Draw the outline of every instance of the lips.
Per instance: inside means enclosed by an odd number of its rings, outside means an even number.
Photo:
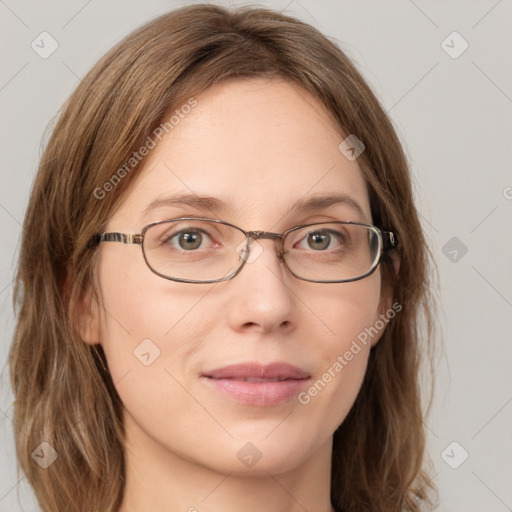
[[[275,382],[292,379],[295,380],[308,379],[309,375],[301,369],[287,363],[278,362],[266,365],[262,365],[255,363],[232,365],[206,372],[203,376],[215,379],[227,379],[251,382]]]
[[[266,365],[255,363],[240,364],[228,366],[203,373],[201,377],[210,387],[237,402],[248,405],[267,406],[276,405],[287,400],[296,395],[303,389],[310,378],[309,374],[303,370],[287,363],[279,362]]]

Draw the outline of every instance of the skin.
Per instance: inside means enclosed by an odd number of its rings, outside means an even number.
[[[382,295],[380,270],[360,281],[338,284],[320,284],[297,280],[278,259],[273,240],[258,240],[263,252],[232,280],[214,284],[184,284],[163,279],[148,270],[139,246],[116,243],[101,243],[98,271],[104,306],[95,305],[83,328],[84,341],[102,344],[114,382],[124,405],[127,484],[120,512],[165,511],[173,510],[209,512],[252,511],[283,512],[306,511],[330,512],[330,470],[333,433],[346,417],[362,385],[370,348],[370,342],[305,406],[295,398],[271,407],[243,405],[208,387],[199,376],[202,372],[234,363],[286,361],[307,371],[315,383],[366,327],[372,326],[390,304]],[[195,97],[199,103],[145,159],[137,178],[105,230],[136,234],[149,222],[190,215],[220,218],[248,230],[265,230],[280,233],[301,223],[335,220],[372,221],[366,185],[357,161],[350,162],[337,148],[344,138],[323,106],[296,85],[279,80],[250,79],[224,82]],[[160,195],[191,192],[232,202],[233,209],[217,215],[190,207],[160,207],[142,218],[143,208]],[[288,210],[299,197],[343,191],[362,206],[363,218],[344,204],[301,215],[289,215]],[[160,349],[160,357],[146,367],[132,353],[148,337]],[[242,464],[236,454],[249,441],[261,452],[261,459],[251,468]]]

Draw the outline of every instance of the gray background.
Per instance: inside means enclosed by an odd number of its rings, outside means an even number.
[[[303,19],[334,39],[353,58],[382,101],[396,126],[412,164],[417,202],[435,256],[440,278],[440,310],[438,321],[444,341],[444,350],[437,364],[436,391],[432,415],[428,418],[429,452],[435,466],[435,481],[440,488],[440,512],[512,511],[512,396],[511,375],[512,241],[510,225],[512,205],[511,145],[512,99],[511,37],[512,1],[502,0],[428,2],[424,0],[406,0],[382,2],[278,0],[262,3]],[[0,222],[2,240],[0,256],[0,365],[4,366],[14,326],[11,304],[13,276],[23,216],[40,153],[40,144],[45,128],[63,102],[98,58],[123,36],[150,18],[184,3],[169,1],[30,1],[0,0],[0,89],[2,157],[1,161]],[[0,511],[39,510],[23,475],[18,481],[13,445],[12,400],[8,384],[8,371],[4,369],[0,386]],[[30,46],[43,30],[49,32],[59,45],[53,54],[44,60]],[[450,33],[456,30],[470,46],[458,57],[464,42]]]

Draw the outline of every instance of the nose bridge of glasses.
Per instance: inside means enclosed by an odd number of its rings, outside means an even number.
[[[254,241],[263,239],[267,239],[276,241],[279,241],[278,248],[278,258],[281,259],[283,258],[282,251],[282,243],[283,235],[277,233],[269,232],[258,230],[252,231],[247,232],[247,237],[250,245]]]
[[[282,239],[283,235],[275,233],[258,230],[256,231],[248,231],[247,236],[253,240],[264,239],[268,239],[277,240]]]

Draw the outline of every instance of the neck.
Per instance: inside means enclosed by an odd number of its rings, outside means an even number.
[[[319,512],[334,512],[330,502],[330,479],[332,438],[328,439],[309,459],[303,461],[300,466],[282,473],[276,474],[264,468],[241,472],[238,464],[233,466],[233,471],[219,471],[193,460],[188,460],[168,450],[141,430],[130,415],[125,414],[125,460],[126,474],[125,491],[119,512],[166,512],[173,510],[192,512],[220,511],[225,512],[259,512],[263,509],[267,512],[303,512],[310,509]]]

